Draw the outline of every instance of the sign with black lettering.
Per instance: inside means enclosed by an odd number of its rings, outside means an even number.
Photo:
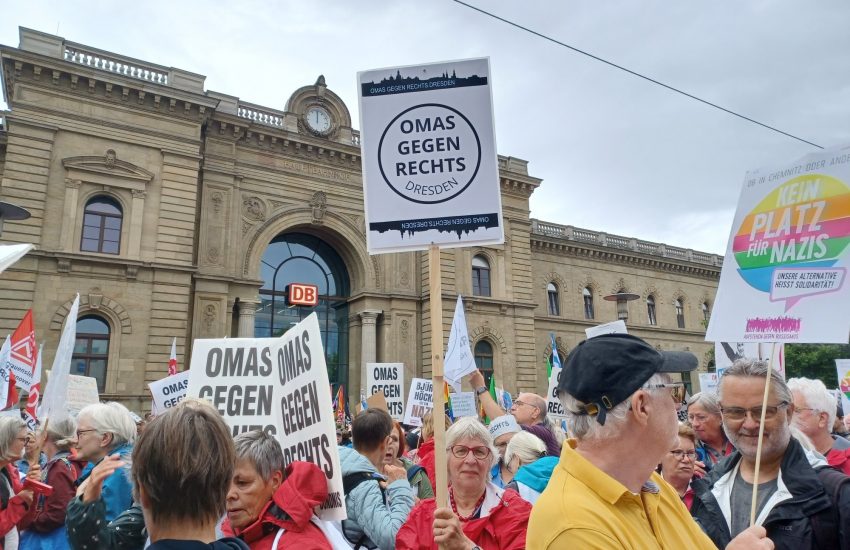
[[[186,370],[174,375],[168,376],[160,380],[148,384],[152,395],[153,403],[152,410],[157,411],[161,413],[177,405],[186,396],[189,380],[189,375],[190,371]]]
[[[418,426],[422,426],[422,418],[429,412],[433,410],[433,381],[428,379],[413,378],[410,387],[403,424]]]
[[[383,391],[386,402],[388,412],[395,420],[402,421],[405,412],[404,407],[403,389],[404,383],[404,365],[400,363],[367,363],[367,395],[371,396],[379,391]]]
[[[346,519],[341,470],[336,442],[336,429],[325,357],[317,315],[313,313],[303,321],[293,326],[281,338],[194,340],[187,395],[207,399],[218,409],[235,435],[247,431],[260,429],[274,436],[282,447],[285,466],[294,461],[313,462],[322,470],[328,481],[329,496],[319,508],[319,517],[326,520]]]
[[[562,369],[563,368],[553,367],[551,373],[548,386],[547,399],[547,416],[553,420],[558,426],[566,417],[564,408],[559,398],[557,389]]]
[[[504,243],[498,168],[495,144],[489,58],[474,59],[367,71],[358,73],[361,125],[361,148],[368,249],[371,254],[426,249],[431,243],[443,246],[490,245]]]

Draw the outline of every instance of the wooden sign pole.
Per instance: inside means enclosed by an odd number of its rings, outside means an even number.
[[[777,344],[773,343],[771,356],[766,377],[760,420],[754,471],[753,490],[752,495],[750,515],[750,526],[754,525],[756,517],[757,507],[757,497],[759,481],[761,455],[762,449],[766,410],[771,382],[771,376],[777,353]]]
[[[448,506],[448,488],[447,457],[445,439],[445,413],[443,325],[441,277],[441,260],[440,247],[432,243],[429,248],[429,279],[430,297],[429,301],[431,321],[432,378],[433,384],[433,403],[434,407],[432,412],[434,432],[435,475],[436,486],[435,491],[437,508],[443,508]]]

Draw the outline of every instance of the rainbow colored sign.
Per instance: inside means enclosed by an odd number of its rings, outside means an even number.
[[[707,337],[714,341],[815,342],[846,342],[850,323],[846,315],[842,316],[836,299],[850,307],[850,300],[845,283],[850,239],[850,188],[845,182],[850,181],[850,151],[843,149],[823,152],[806,157],[792,164],[747,174],[721,275],[721,281]]]

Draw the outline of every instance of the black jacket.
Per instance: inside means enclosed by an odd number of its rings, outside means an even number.
[[[837,514],[832,521],[837,523],[839,550],[850,550],[850,484],[843,485],[837,502],[833,505],[832,498],[825,489],[814,467],[826,467],[824,460],[814,463],[796,440],[792,438],[780,465],[781,481],[778,491],[784,486],[791,497],[774,505],[763,523],[769,538],[774,542],[776,549],[801,550],[827,550],[827,548],[818,545],[813,528],[813,516],[817,516],[814,522],[821,525],[829,525],[821,519],[826,514]],[[723,549],[731,540],[729,525],[712,490],[717,482],[726,476],[730,476],[741,458],[740,452],[736,451],[719,463],[704,479],[695,479],[691,486],[695,493],[691,514],[718,547]],[[831,545],[828,550],[834,549]]]

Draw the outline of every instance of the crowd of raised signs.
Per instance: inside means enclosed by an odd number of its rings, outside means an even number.
[[[118,403],[91,404],[72,417],[29,431],[21,418],[0,416],[0,540],[3,549],[227,549],[338,548],[423,549],[716,548],[776,548],[813,549],[850,548],[850,446],[841,409],[821,381],[800,378],[786,381],[764,362],[742,358],[724,373],[715,392],[686,396],[683,385],[670,375],[695,369],[697,359],[688,353],[659,352],[635,336],[615,334],[596,337],[578,345],[565,362],[557,391],[567,416],[566,434],[547,417],[544,397],[520,392],[507,412],[487,393],[482,373],[476,371],[466,379],[477,392],[485,417],[452,419],[441,413],[428,413],[419,428],[408,430],[381,408],[363,409],[337,437],[347,520],[320,520],[322,507],[339,505],[329,493],[327,473],[311,462],[286,462],[278,441],[260,430],[233,436],[217,410],[204,401],[188,398],[161,414],[138,422]],[[448,479],[448,503],[439,506],[434,499],[440,453],[444,453]],[[440,421],[446,424],[445,444],[437,449],[433,427]]]

